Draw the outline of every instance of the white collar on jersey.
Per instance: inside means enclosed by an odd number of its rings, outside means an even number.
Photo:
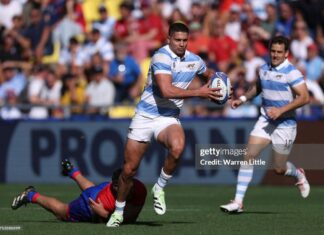
[[[279,65],[275,67],[274,68],[276,71],[277,71],[283,68],[288,66],[290,63],[288,59],[285,59],[285,61]],[[269,68],[273,68],[274,67],[269,66],[271,67]]]
[[[184,57],[181,58],[174,53],[170,48],[169,45],[165,45],[167,46],[165,47],[168,52],[170,53],[172,58],[174,59],[179,58],[179,60],[182,60],[180,61],[184,60],[185,57],[189,55],[190,52],[187,50],[186,51]]]

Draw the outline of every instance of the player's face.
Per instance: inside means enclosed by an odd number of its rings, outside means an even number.
[[[274,68],[275,67],[279,65],[285,61],[285,60],[288,56],[288,51],[285,51],[285,47],[284,44],[279,44],[275,43],[277,44],[272,44],[271,48],[270,49],[271,64]]]
[[[188,42],[188,33],[182,32],[176,32],[169,36],[169,46],[170,48],[177,56],[182,57],[184,56],[187,46]]]

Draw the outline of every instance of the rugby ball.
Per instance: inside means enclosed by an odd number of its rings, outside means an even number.
[[[211,79],[211,82],[210,87],[213,88],[220,88],[220,91],[219,89],[218,93],[223,96],[217,98],[217,100],[212,100],[217,104],[222,105],[226,103],[229,97],[231,91],[231,87],[230,80],[226,74],[222,72],[216,72]]]

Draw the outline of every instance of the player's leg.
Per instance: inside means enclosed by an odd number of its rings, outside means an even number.
[[[114,213],[111,216],[107,224],[108,227],[118,227],[123,221],[123,216],[126,203],[126,198],[132,186],[133,177],[136,173],[141,161],[144,154],[150,142],[140,142],[132,139],[128,139],[126,144],[125,151],[124,166],[123,164],[122,172],[119,178],[118,187],[118,191],[116,200],[115,204],[116,208]]]
[[[135,223],[144,205],[137,205],[127,204],[125,208],[124,217],[124,223]]]
[[[95,185],[95,184],[82,175],[82,174],[79,169],[72,164],[71,163],[68,159],[64,159],[61,163],[62,169],[62,174],[66,176],[68,176],[76,182],[81,190],[83,191]]]
[[[130,193],[132,198],[128,202],[125,208],[124,221],[126,223],[132,223],[136,222],[137,219],[145,203],[145,202],[147,195],[147,191],[144,185],[140,182],[136,180],[134,180],[133,186]]]
[[[297,185],[302,197],[305,198],[309,196],[310,190],[310,186],[307,180],[304,170],[301,168],[296,168],[294,164],[288,161],[288,157],[291,151],[296,135],[296,128],[278,128],[272,135],[273,148],[274,164],[274,168],[276,173],[290,177],[294,177],[296,180],[296,185]]]
[[[53,214],[59,219],[62,220],[66,220],[66,214],[68,207],[68,205],[53,197],[49,197],[42,195],[36,191],[34,187],[33,186],[29,186],[20,194],[16,197],[14,199],[12,205],[12,209],[17,209],[23,205],[25,205],[29,203],[34,203],[39,205]]]
[[[252,179],[253,175],[253,165],[242,165],[239,170],[237,178],[237,184],[236,188],[235,199],[228,204],[222,205],[220,207],[221,211],[228,212],[236,213],[243,212],[243,202],[248,186]],[[247,147],[247,154],[243,157],[246,161],[257,158],[264,148],[270,144],[270,140],[262,137],[250,135]]]
[[[162,215],[166,212],[166,205],[165,201],[164,188],[174,172],[178,164],[179,160],[184,148],[185,142],[185,137],[184,132],[180,124],[173,124],[168,126],[157,135],[157,140],[165,146],[168,150],[168,154],[166,158],[159,177],[157,181],[152,190],[153,197],[154,203],[154,209],[157,214]]]

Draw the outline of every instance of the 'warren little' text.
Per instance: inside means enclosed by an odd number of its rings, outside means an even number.
[[[267,162],[261,159],[257,159],[241,160],[222,159],[217,159],[209,160],[201,159],[200,162],[201,165],[206,166],[223,166],[221,165],[228,166],[233,166],[248,165],[261,166],[265,166]]]

